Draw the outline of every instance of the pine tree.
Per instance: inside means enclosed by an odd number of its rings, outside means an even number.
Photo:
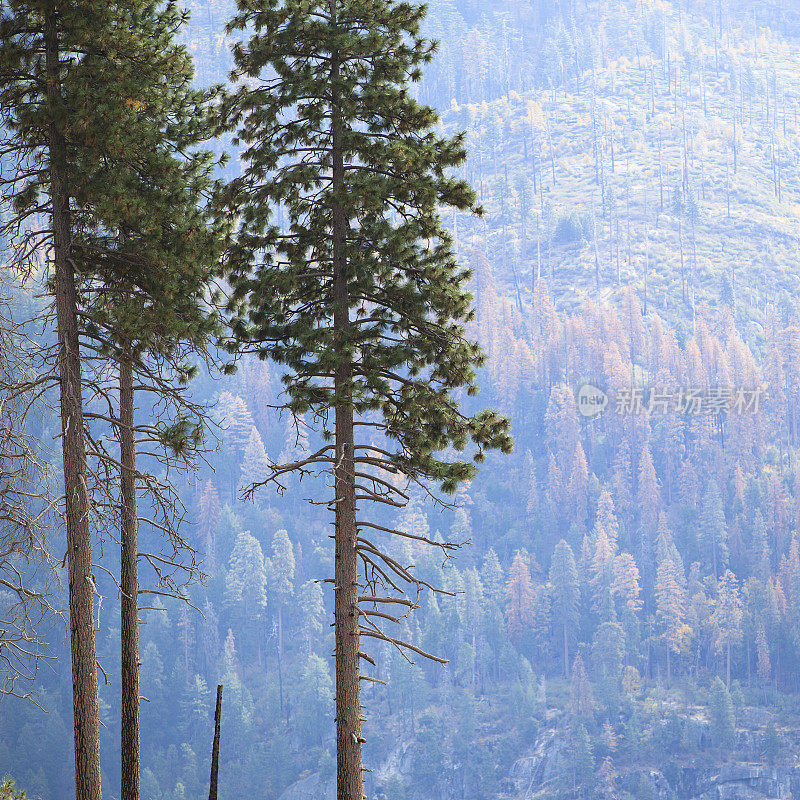
[[[499,604],[503,602],[505,595],[505,588],[506,584],[503,570],[496,553],[492,547],[486,552],[481,570],[481,579],[487,598],[492,602]]]
[[[217,406],[217,413],[221,426],[225,432],[224,443],[226,448],[238,456],[243,453],[249,441],[254,424],[253,418],[244,400],[239,395],[233,395],[229,392],[223,392],[220,396]]]
[[[205,734],[208,726],[210,693],[206,682],[201,675],[196,674],[192,680],[187,682],[180,704],[182,721],[182,726],[190,740],[199,735]]]
[[[284,652],[283,619],[284,610],[294,591],[294,582],[296,565],[292,546],[286,530],[281,529],[275,532],[272,543],[272,557],[268,560],[267,570],[271,593],[275,596],[277,612],[277,630],[279,687],[281,710],[284,710],[283,679],[283,660]]]
[[[606,720],[603,724],[601,731],[601,739],[611,753],[615,752],[618,746],[618,742],[616,734],[610,721]]]
[[[310,580],[301,585],[298,592],[298,605],[301,615],[303,634],[306,641],[306,649],[309,656],[313,653],[313,642],[323,631],[323,620],[325,612],[323,593],[320,584],[316,581]]]
[[[203,665],[206,672],[211,673],[216,667],[220,650],[219,631],[219,618],[211,602],[207,600],[203,607],[198,640],[203,659]]]
[[[730,687],[731,648],[742,642],[742,604],[736,578],[736,576],[728,569],[719,581],[717,598],[712,618],[715,646],[719,652],[724,652],[726,656],[726,686]]]
[[[100,55],[94,67],[109,91],[94,98],[105,110],[103,140],[87,142],[75,151],[86,185],[76,198],[86,219],[72,231],[73,258],[78,272],[82,333],[96,348],[95,353],[112,359],[118,366],[120,473],[122,648],[122,798],[138,799],[139,752],[138,617],[135,600],[139,593],[137,533],[137,484],[144,484],[155,506],[165,514],[163,529],[172,546],[181,541],[173,523],[178,515],[167,512],[168,492],[154,475],[142,475],[136,463],[136,439],[144,434],[163,447],[163,463],[174,457],[187,464],[201,439],[200,420],[190,418],[198,408],[185,400],[181,386],[196,370],[185,362],[191,350],[206,354],[209,340],[217,329],[217,320],[208,303],[220,249],[223,228],[212,222],[208,207],[213,159],[210,153],[197,148],[215,132],[209,104],[212,94],[192,88],[193,67],[186,49],[173,41],[186,17],[172,4],[134,2],[118,6],[114,19],[113,56]],[[135,424],[135,384],[159,397],[164,411],[150,427]]]
[[[772,574],[770,549],[765,520],[760,510],[757,510],[753,516],[752,533],[750,553],[750,562],[753,566],[753,573],[765,584],[770,579]]]
[[[95,58],[113,31],[112,7],[88,2],[53,2],[4,3],[0,10],[0,102],[7,116],[3,133],[4,155],[22,165],[21,176],[3,177],[3,192],[14,204],[15,215],[24,231],[41,201],[48,218],[43,238],[55,298],[62,429],[62,454],[67,540],[69,600],[72,666],[76,796],[84,800],[101,799],[99,714],[93,590],[87,576],[93,576],[82,386],[82,367],[79,340],[78,293],[72,245],[74,195],[84,184],[72,169],[77,158],[65,139],[66,127],[76,119],[67,109],[88,105],[83,124],[85,134],[101,135],[91,89],[97,85],[91,74],[97,60],[83,56],[85,46]],[[18,247],[15,259],[23,270],[36,254],[36,239]]]
[[[331,708],[334,699],[333,690],[333,684],[327,660],[311,653],[307,658],[302,674],[302,692],[301,717],[300,724],[307,736],[316,738],[320,743],[324,740],[327,725],[331,715]]]
[[[735,715],[731,696],[725,685],[720,678],[716,676],[711,687],[711,695],[709,705],[712,737],[715,744],[719,747],[731,747],[735,742]]]
[[[240,487],[247,487],[255,483],[262,483],[269,474],[269,462],[263,442],[257,429],[252,426],[248,441],[244,451],[241,466],[241,472]]]
[[[595,542],[602,531],[604,533],[612,556],[616,554],[618,549],[619,525],[614,510],[614,501],[611,493],[608,489],[604,489],[598,501],[594,532]]]
[[[612,756],[608,755],[604,760],[599,771],[599,788],[600,796],[605,800],[614,800],[618,797],[615,787],[615,776]]]
[[[571,787],[573,792],[577,790],[579,796],[589,797],[596,780],[594,759],[590,739],[585,725],[581,722],[575,726],[569,739],[567,758],[567,767],[571,780]]]
[[[221,508],[218,491],[210,480],[205,485],[199,499],[199,523],[203,546],[203,550],[209,569],[213,571],[215,564],[215,544],[216,530],[221,512]]]
[[[546,490],[548,499],[554,508],[560,508],[566,501],[566,483],[563,471],[559,465],[558,460],[555,453],[551,452],[548,459],[547,482],[547,486]]]
[[[598,532],[593,554],[589,566],[590,580],[592,591],[593,606],[596,611],[600,609],[611,590],[613,581],[614,551],[603,527]]]
[[[595,671],[600,698],[612,714],[617,707],[623,663],[625,655],[625,635],[619,623],[606,621],[600,624],[595,632],[592,643],[592,659]]]
[[[267,579],[262,548],[257,539],[248,531],[242,531],[237,537],[230,558],[225,584],[225,602],[229,605],[242,604],[245,618],[251,618],[261,615],[267,604],[266,585]]]
[[[770,652],[763,625],[760,625],[756,638],[757,664],[757,673],[762,685],[766,685],[770,680],[772,671],[770,657]]]
[[[561,628],[563,651],[563,665],[565,679],[568,674],[568,647],[569,639],[577,625],[578,617],[578,602],[580,595],[577,568],[572,550],[563,538],[555,547],[549,573],[549,580],[552,602],[553,621],[557,621]]]
[[[528,472],[528,488],[526,496],[526,511],[529,519],[536,520],[539,511],[540,499],[535,472],[532,465]]]
[[[424,500],[419,492],[412,492],[408,501],[398,514],[395,526],[397,530],[410,536],[427,538],[430,533],[430,528],[424,508]]]
[[[716,483],[712,478],[708,483],[703,497],[698,526],[699,538],[709,565],[712,567],[714,578],[717,579],[719,571],[725,569],[728,560],[727,527],[720,493]]]
[[[665,559],[669,559],[674,563],[676,571],[676,579],[682,588],[686,588],[686,580],[684,563],[675,544],[667,522],[666,514],[660,512],[656,540],[655,556],[657,565],[660,565]]]
[[[474,195],[466,184],[445,174],[464,161],[463,136],[447,140],[435,134],[436,113],[413,100],[409,89],[433,54],[433,46],[419,36],[425,8],[392,0],[260,0],[240,0],[230,31],[254,31],[249,39],[234,45],[236,91],[226,105],[243,147],[244,175],[230,186],[230,201],[241,221],[237,246],[230,255],[229,274],[234,332],[241,346],[284,365],[288,409],[295,414],[311,413],[322,425],[323,447],[274,476],[323,463],[333,468],[335,527],[335,609],[338,797],[342,800],[362,800],[360,637],[395,638],[359,623],[357,567],[360,559],[371,578],[372,596],[378,596],[384,567],[404,583],[420,587],[413,574],[359,534],[358,500],[384,502],[383,490],[396,494],[383,477],[386,469],[419,481],[436,480],[449,493],[475,473],[468,460],[439,460],[435,454],[452,444],[459,452],[474,442],[479,460],[485,448],[511,449],[507,421],[485,411],[472,418],[461,414],[450,393],[458,387],[475,394],[475,367],[484,360],[477,345],[466,338],[463,325],[474,316],[450,239],[438,219],[437,207],[449,206],[466,211],[475,208]],[[280,204],[290,223],[285,235],[270,223],[270,213]],[[377,429],[392,449],[374,446],[371,436]]]
[[[533,592],[529,570],[521,554],[517,552],[512,562],[506,592],[506,617],[509,634],[513,641],[518,641],[524,632],[531,627],[532,619],[532,608]]]
[[[640,547],[643,564],[647,575],[652,579],[653,559],[653,546],[656,535],[659,518],[659,491],[658,482],[649,447],[645,446],[640,459],[637,499],[641,540]]]
[[[223,645],[222,658],[222,669],[220,671],[224,678],[238,678],[240,668],[236,649],[235,638],[232,629],[229,628]]]
[[[8,149],[21,155],[26,175],[15,186],[25,197],[16,206],[22,228],[40,193],[45,195],[52,228],[44,237],[23,237],[18,256],[23,259],[52,236],[52,258],[59,339],[68,530],[75,557],[83,551],[90,566],[79,568],[81,586],[92,567],[87,535],[69,523],[73,504],[84,505],[87,486],[81,388],[81,343],[90,340],[97,354],[118,362],[120,467],[122,650],[122,798],[133,800],[139,795],[138,574],[134,400],[133,377],[146,353],[158,355],[142,372],[175,399],[162,368],[167,363],[175,376],[187,375],[178,351],[183,344],[199,345],[217,325],[205,305],[221,230],[212,225],[202,201],[211,184],[211,156],[195,148],[212,134],[207,93],[193,89],[191,61],[185,49],[173,43],[184,17],[172,3],[134,2],[101,6],[75,0],[60,2],[7,4],[0,13],[0,38],[3,42],[3,106],[13,109]],[[156,435],[175,450],[186,446],[190,427],[180,418],[175,425],[161,425]],[[99,792],[97,767],[76,764],[76,782],[88,781],[88,798]],[[96,748],[96,737],[77,734],[76,747]],[[86,651],[84,668],[94,670],[94,660]],[[84,621],[76,621],[72,632],[89,630]],[[94,692],[92,679],[74,683]],[[43,169],[30,170],[32,157]]]
[[[473,693],[476,687],[476,672],[478,660],[478,635],[482,628],[484,605],[484,589],[477,569],[471,568],[464,572],[464,592],[460,610],[461,623],[471,640],[471,656],[469,666],[471,678],[470,683]],[[530,627],[532,622],[530,610],[529,609],[527,622]]]
[[[534,646],[542,658],[546,669],[552,627],[553,623],[550,592],[547,585],[540,584],[534,587],[532,601],[531,630],[531,638]]]
[[[594,700],[591,685],[582,656],[577,653],[572,666],[570,686],[573,716],[578,717],[591,718],[594,708]]]
[[[686,607],[685,594],[681,584],[676,563],[666,554],[658,565],[654,590],[656,601],[656,610],[657,618],[662,628],[662,635],[666,646],[667,666],[667,679],[669,684],[671,680],[671,653],[680,654],[686,644]]]
[[[468,542],[471,531],[471,521],[467,509],[461,507],[456,509],[454,522],[450,529],[453,541],[458,542]]]
[[[571,388],[563,384],[552,387],[545,416],[548,447],[552,452],[562,456],[559,460],[562,469],[570,469],[575,452],[579,442],[580,426],[574,394]]]
[[[187,608],[184,604],[179,614],[176,626],[178,631],[177,640],[182,651],[184,674],[184,678],[188,679],[190,674],[191,660],[191,653],[193,641],[193,633],[191,621],[188,612]]]
[[[629,610],[635,613],[641,609],[642,601],[640,597],[641,589],[639,579],[639,572],[634,558],[628,553],[621,553],[613,561],[613,580],[611,586],[612,595],[621,599]]]
[[[586,531],[588,513],[587,509],[588,497],[587,493],[589,476],[585,453],[579,442],[576,448],[569,484],[570,507],[574,508],[573,521],[579,526],[579,530]]]

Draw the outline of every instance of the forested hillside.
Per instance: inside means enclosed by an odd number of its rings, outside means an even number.
[[[422,493],[384,523],[411,535],[392,554],[445,595],[423,591],[417,609],[397,624],[403,638],[448,660],[446,667],[420,659],[415,666],[386,642],[369,642],[377,680],[364,687],[366,796],[391,800],[598,798],[800,798],[800,683],[800,308],[800,16],[790,3],[512,0],[432,0],[425,26],[441,46],[419,85],[419,99],[438,107],[447,133],[465,130],[469,159],[461,170],[485,207],[482,218],[449,211],[446,220],[463,263],[471,268],[477,316],[470,329],[487,353],[479,400],[510,415],[516,447],[512,456],[489,454],[477,477],[444,507]],[[185,536],[203,557],[204,583],[189,587],[191,605],[157,596],[141,614],[143,800],[181,800],[205,795],[216,683],[225,684],[219,796],[314,800],[334,797],[333,650],[330,515],[312,503],[325,478],[291,479],[282,494],[265,487],[244,502],[241,492],[269,474],[269,464],[311,453],[316,436],[273,408],[282,390],[280,367],[245,355],[233,377],[200,374],[191,384],[192,399],[213,409],[217,442],[198,473],[178,482],[187,513]],[[70,798],[70,672],[63,642],[54,634],[55,660],[38,674],[37,705],[7,697],[0,705],[0,774],[8,772],[31,797]],[[104,789],[111,798],[119,787],[118,743],[120,621],[116,585],[98,571],[97,642],[107,682],[100,686]],[[224,28],[234,3],[195,0],[187,40],[203,85],[224,80],[232,64]],[[421,547],[416,537],[465,543],[457,552]],[[604,409],[580,405],[585,391],[608,400]],[[234,148],[231,152],[226,178],[243,167]]]

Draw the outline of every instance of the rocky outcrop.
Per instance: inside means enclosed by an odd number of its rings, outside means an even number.
[[[314,773],[291,784],[280,796],[280,800],[334,800],[336,796],[336,789],[335,776],[323,776],[319,773]]]
[[[737,751],[743,760],[735,760],[719,765],[711,755],[676,759],[668,756],[656,768],[639,765],[625,766],[622,759],[616,766],[616,788],[620,797],[638,800],[794,800],[800,800],[800,766],[772,766],[759,761],[758,737],[746,729],[740,729]],[[554,727],[542,731],[524,755],[513,763],[498,800],[531,800],[548,797],[547,787],[555,789],[560,773],[565,738]],[[395,749],[374,772],[372,781],[377,797],[390,799],[385,790],[393,784],[403,784],[421,745],[412,740]],[[280,800],[335,800],[335,778],[313,774],[294,783],[281,795]],[[434,786],[430,786],[427,800],[459,800],[445,765]],[[697,745],[707,737],[706,724],[700,723],[696,726]],[[791,742],[783,742],[791,749]]]
[[[619,769],[616,778],[616,789],[632,798],[659,800],[775,800],[800,800],[800,767],[782,767],[753,762],[736,761],[722,765],[709,765],[709,760],[690,760],[680,763],[670,759],[660,770],[638,766]],[[551,731],[541,736],[529,753],[515,762],[509,774],[504,800],[521,800],[535,797],[557,780],[561,747],[560,738]]]

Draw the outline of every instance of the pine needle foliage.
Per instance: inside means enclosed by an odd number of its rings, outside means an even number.
[[[486,447],[510,451],[509,422],[489,410],[465,417],[453,396],[454,389],[476,394],[475,368],[484,362],[479,346],[465,336],[465,324],[472,319],[471,298],[465,287],[469,272],[459,267],[437,211],[442,205],[479,213],[471,187],[450,173],[465,159],[463,135],[445,139],[437,133],[437,113],[413,99],[410,87],[435,53],[435,45],[420,36],[424,6],[391,0],[311,1],[307,0],[240,0],[230,31],[253,31],[250,39],[234,46],[236,91],[229,99],[227,111],[243,148],[244,174],[230,186],[230,201],[241,219],[240,237],[231,261],[232,309],[236,338],[284,366],[287,404],[293,412],[323,415],[343,400],[358,414],[378,412],[385,435],[400,446],[390,459],[405,475],[438,480],[448,492],[473,475],[474,467],[464,460],[442,461],[433,454],[452,445],[461,451],[472,441],[478,446],[477,461]],[[351,317],[345,331],[335,327],[334,259],[341,256]],[[332,234],[334,206],[346,229],[336,254]],[[351,370],[347,381],[334,388],[333,375],[343,363]],[[343,166],[341,183],[335,186],[334,171],[338,159]],[[276,212],[287,218],[284,226],[275,225]]]

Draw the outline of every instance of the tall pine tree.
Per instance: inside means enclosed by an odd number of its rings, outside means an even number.
[[[77,793],[80,798],[100,797],[98,713],[92,597],[93,589],[88,482],[82,387],[82,347],[119,363],[119,416],[114,422],[120,439],[122,574],[122,797],[136,800],[139,786],[137,561],[134,372],[146,352],[174,366],[173,376],[186,374],[175,358],[183,343],[203,340],[215,323],[204,307],[219,238],[201,206],[201,196],[210,186],[211,156],[192,149],[212,132],[206,94],[191,89],[192,71],[189,55],[172,41],[185,17],[173,4],[142,0],[105,4],[79,1],[22,2],[5,3],[0,11],[2,102],[9,115],[4,151],[15,156],[20,169],[9,183],[18,234],[17,263],[22,263],[38,249],[46,249],[51,262],[58,337],[70,588]],[[183,422],[150,432],[169,446],[184,447],[189,427]],[[168,393],[170,379],[151,364],[145,371]],[[42,232],[31,228],[32,214],[45,212],[52,224]]]
[[[569,638],[573,634],[578,622],[580,592],[577,568],[573,552],[567,542],[562,539],[555,547],[549,573],[549,579],[554,620],[558,620],[561,627],[561,634],[563,653],[563,666],[565,679],[568,674],[568,660]]]
[[[47,263],[54,300],[57,332],[65,515],[66,524],[73,697],[76,796],[84,800],[99,800],[101,793],[98,681],[95,635],[92,556],[79,331],[78,296],[73,235],[84,219],[92,173],[86,153],[103,135],[108,108],[98,101],[98,68],[107,61],[106,53],[113,44],[116,5],[95,3],[88,0],[16,0],[0,5],[0,103],[4,117],[2,154],[17,167],[15,174],[3,178],[3,197],[10,201],[17,237],[12,258],[14,265],[23,269],[41,253]],[[36,214],[45,220],[43,228],[36,225]]]
[[[89,223],[73,237],[74,256],[79,272],[79,299],[85,320],[84,332],[98,353],[112,359],[118,365],[118,417],[116,426],[120,448],[121,636],[121,800],[138,800],[140,765],[138,596],[140,592],[137,495],[145,483],[172,547],[181,542],[174,525],[168,487],[153,475],[144,476],[137,464],[137,437],[142,450],[155,439],[164,445],[162,463],[175,453],[185,461],[199,440],[198,422],[191,422],[179,385],[193,372],[184,362],[189,350],[204,351],[216,328],[216,316],[209,307],[210,286],[220,252],[222,229],[212,221],[208,209],[213,157],[197,147],[213,135],[215,125],[211,112],[212,93],[192,88],[193,66],[187,51],[173,41],[186,17],[174,4],[140,0],[119,5],[114,22],[114,58],[102,64],[102,76],[115,90],[105,99],[110,110],[103,141],[104,155],[91,165],[91,182],[86,194],[96,200]],[[141,396],[155,395],[172,412],[145,426],[136,426],[136,384]],[[94,155],[89,147],[80,152]]]
[[[473,317],[470,295],[436,210],[441,206],[475,210],[475,195],[465,183],[447,174],[465,159],[463,138],[445,139],[436,134],[437,114],[414,100],[409,89],[436,49],[419,35],[425,9],[417,4],[387,0],[240,0],[230,30],[252,32],[234,51],[238,88],[227,107],[243,148],[244,173],[229,189],[242,225],[230,267],[234,329],[240,344],[284,365],[288,408],[295,414],[309,414],[323,438],[322,446],[301,460],[275,467],[273,478],[326,463],[335,477],[331,506],[335,515],[335,635],[338,798],[360,800],[363,793],[359,642],[362,635],[396,642],[376,625],[377,603],[394,602],[393,587],[410,584],[418,593],[420,580],[361,533],[365,526],[384,533],[388,529],[358,516],[358,501],[403,505],[408,496],[385,478],[388,471],[414,481],[433,480],[450,492],[474,474],[474,466],[466,459],[440,460],[435,454],[452,444],[458,452],[475,443],[479,460],[485,448],[511,449],[507,421],[486,410],[473,416],[461,412],[453,390],[476,394],[475,367],[484,360],[477,345],[465,337],[464,324]],[[360,559],[367,573],[372,610],[359,607],[357,568]],[[283,231],[271,224],[270,214],[280,205],[289,223]]]

